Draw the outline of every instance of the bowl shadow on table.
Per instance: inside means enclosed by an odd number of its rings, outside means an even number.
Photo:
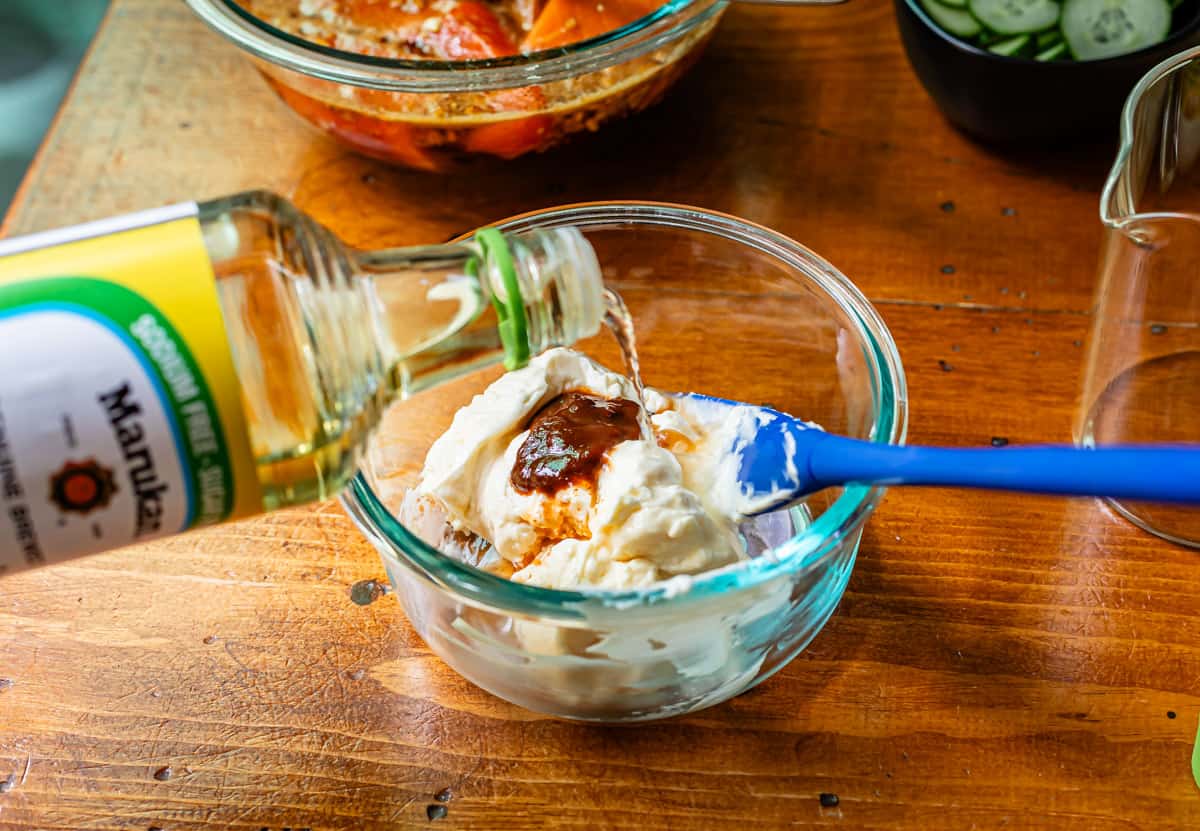
[[[949,128],[964,137],[996,164],[1010,169],[1018,176],[1058,181],[1076,191],[1095,193],[1098,198],[1117,153],[1120,129],[1120,105],[1112,107],[1105,117],[1093,119],[1084,130],[1059,136],[1028,137],[1016,140],[982,134],[965,127],[940,109],[936,116]]]
[[[1117,128],[1115,120],[1111,130],[1097,130],[1094,134],[1077,138],[1070,143],[1060,144],[1049,143],[1041,145],[1034,143],[1012,144],[988,140],[967,134],[968,138],[997,164],[1009,168],[1016,176],[1033,179],[1050,180],[1064,185],[1074,191],[1095,194],[1097,209],[1085,218],[1098,221],[1098,200],[1117,152]]]
[[[818,718],[822,724],[832,711],[851,723],[865,718],[906,720],[913,713],[951,712],[973,705],[964,692],[984,686],[997,698],[991,705],[1024,709],[1028,685],[1045,681],[1030,669],[1042,661],[1032,655],[1044,642],[1021,628],[990,627],[986,637],[976,637],[976,616],[988,610],[951,602],[961,587],[950,589],[950,596],[943,596],[930,585],[953,585],[954,570],[941,577],[932,575],[898,550],[889,533],[868,522],[851,579],[837,611],[809,647],[771,679],[733,700],[732,708],[754,716],[755,720]],[[815,716],[805,708],[814,700],[825,715]],[[964,578],[964,585],[987,577]]]
[[[1039,736],[1070,732],[1095,733],[1097,729],[1082,713],[1102,689],[1135,687],[1145,683],[1144,667],[1129,663],[1127,642],[1114,638],[1107,604],[1095,609],[1097,591],[1108,592],[1110,576],[1095,565],[1115,543],[1107,509],[1099,500],[1061,500],[1045,496],[1023,500],[1036,528],[1056,529],[1035,556],[1012,562],[1006,552],[1017,551],[1030,532],[987,510],[984,495],[953,494],[947,525],[932,533],[905,521],[924,512],[919,502],[930,497],[912,490],[880,508],[881,515],[868,524],[856,566],[839,610],[808,650],[779,674],[787,683],[770,682],[755,692],[763,709],[777,709],[781,696],[772,683],[790,687],[811,671],[829,672],[824,701],[851,722],[873,720],[875,732],[934,732],[950,741],[959,731],[954,725],[987,722]],[[1127,540],[1126,529],[1116,528],[1116,538]],[[926,552],[929,545],[946,546],[942,552]],[[909,528],[902,539],[891,530]]]
[[[880,627],[865,603],[854,602],[855,584],[865,582],[852,576],[846,600],[809,647],[772,677],[713,708],[663,721],[636,725],[600,726],[563,722],[552,729],[567,741],[588,746],[613,759],[637,759],[649,769],[662,767],[694,787],[699,794],[682,794],[669,786],[654,796],[666,806],[692,807],[707,794],[700,776],[710,774],[727,789],[730,777],[754,776],[758,789],[744,798],[755,803],[755,814],[764,824],[776,817],[761,799],[775,789],[794,797],[810,791],[814,810],[820,792],[834,792],[854,800],[882,799],[879,788],[891,788],[904,767],[939,781],[958,777],[961,760],[990,752],[991,741],[1003,746],[1007,738],[980,738],[958,728],[974,709],[995,708],[1004,720],[1027,711],[1035,680],[1013,656],[1028,651],[1028,646],[1000,638],[959,652],[939,631],[953,629],[955,617],[918,613]],[[886,545],[879,534],[868,530],[858,557],[869,573],[886,567]],[[1062,730],[1091,734],[1092,725],[1065,721],[1051,713],[1038,727],[1049,736]],[[975,701],[967,693],[991,676],[1002,678]],[[795,815],[808,809],[792,800],[785,809]],[[940,758],[939,748],[955,750],[957,760]],[[1077,709],[1065,697],[1060,710]]]

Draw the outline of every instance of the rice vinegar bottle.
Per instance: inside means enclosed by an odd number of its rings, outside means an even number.
[[[249,192],[205,203],[192,203],[0,242],[0,574],[332,496],[352,478],[369,434],[390,401],[502,360],[512,369],[538,352],[597,333],[603,318],[602,280],[593,250],[577,230],[559,229],[507,236],[488,228],[462,243],[373,251],[354,250],[277,195]]]

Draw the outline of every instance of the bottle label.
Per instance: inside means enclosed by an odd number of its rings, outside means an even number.
[[[0,243],[0,573],[173,534],[261,511],[261,500],[235,371],[211,266],[194,203]]]

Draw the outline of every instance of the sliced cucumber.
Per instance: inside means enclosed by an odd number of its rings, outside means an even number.
[[[1036,37],[1036,48],[1040,51],[1048,49],[1057,44],[1062,42],[1062,34],[1060,29],[1055,28],[1039,33]]]
[[[1038,61],[1047,62],[1056,60],[1068,54],[1067,43],[1060,41],[1043,50],[1038,52],[1034,58]]]
[[[968,4],[971,14],[985,26],[1001,34],[1014,35],[1033,33],[1049,28],[1058,21],[1060,6],[1053,0],[969,0]]]
[[[960,9],[966,9],[968,4],[967,0],[937,0],[943,5]]]
[[[1167,37],[1170,29],[1172,12],[1168,0],[1065,0],[1061,26],[1066,41],[1073,56],[1079,60],[1091,60],[1117,56],[1159,43]]]
[[[1031,36],[1026,34],[1017,36],[1003,40],[989,47],[989,51],[995,54],[1008,57],[1018,56],[1032,41]]]
[[[951,34],[963,38],[969,38],[978,34],[982,28],[978,20],[965,10],[953,8],[942,3],[937,0],[921,0],[921,5],[937,24]]]

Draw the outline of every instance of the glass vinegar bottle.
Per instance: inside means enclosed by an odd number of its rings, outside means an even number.
[[[591,247],[576,229],[552,229],[502,237],[492,230],[458,243],[370,251],[356,250],[274,193],[250,192],[0,243],[0,512],[0,572],[93,552],[250,514],[331,497],[354,476],[367,438],[389,402],[488,365],[575,342],[600,330],[604,312],[600,269]],[[163,406],[115,370],[103,335],[84,331],[70,309],[114,289],[106,281],[122,283],[150,304],[140,315],[111,312],[117,300],[96,301],[83,312],[113,329],[140,361]],[[246,455],[257,490],[250,501],[217,487],[219,461],[205,462],[222,425],[229,456]],[[164,252],[179,245],[153,237],[182,221],[194,236],[207,286],[191,286],[183,253],[170,266]],[[206,426],[202,392],[217,400],[220,384],[204,375],[222,351],[231,365],[241,418],[228,419],[217,401]],[[16,355],[2,345],[25,340],[20,326],[49,336],[50,348],[33,356]],[[66,285],[61,273],[102,275],[97,281]],[[200,328],[215,277],[215,308],[208,325]],[[172,424],[180,464],[175,466],[165,429]],[[166,499],[176,482],[187,503]],[[237,471],[224,477],[229,489],[239,490]],[[151,277],[128,276],[138,268],[157,270]],[[196,300],[186,307],[183,292],[190,285]],[[179,294],[171,294],[170,280],[178,278]],[[69,367],[66,354],[81,356]]]
[[[326,498],[340,489],[356,471],[363,442],[388,402],[505,359],[494,295],[508,301],[496,263],[487,261],[476,242],[357,252],[340,243],[330,232],[271,194],[249,193],[200,205],[200,217],[239,377],[266,509]],[[603,319],[602,281],[593,252],[577,231],[562,229],[508,239],[525,301],[531,352],[537,353],[596,333]],[[477,276],[470,274],[472,262],[481,264]]]

